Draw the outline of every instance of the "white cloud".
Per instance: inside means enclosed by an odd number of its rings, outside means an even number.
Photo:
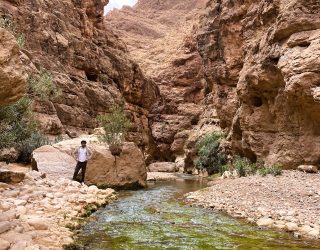
[[[125,5],[132,6],[134,6],[137,2],[139,0],[110,0],[108,5],[106,6],[105,6],[104,10],[105,14],[106,14],[115,8],[120,9]]]

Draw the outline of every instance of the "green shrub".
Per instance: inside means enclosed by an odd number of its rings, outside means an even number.
[[[16,30],[16,26],[15,22],[13,22],[10,18],[6,17],[0,17],[0,28],[6,29],[8,31],[12,33],[15,33]]]
[[[59,135],[55,137],[54,140],[54,144],[58,143],[64,140],[63,136],[61,135]]]
[[[219,133],[211,133],[209,134],[208,134],[198,142],[196,146],[198,158],[196,162],[196,168],[200,170],[206,169],[210,175],[213,174],[223,171],[221,167],[227,163],[227,158],[225,154],[225,153],[220,150],[220,142],[223,137],[223,135]]]
[[[265,177],[268,173],[268,169],[264,166],[260,168],[259,169],[258,171],[261,176]]]
[[[273,176],[277,176],[282,174],[282,166],[280,165],[274,165],[270,167],[265,166],[264,162],[262,161],[258,161],[255,163],[251,163],[249,159],[240,157],[241,156],[236,156],[234,159],[232,164],[234,168],[238,173],[240,177],[251,176],[249,175],[254,175],[258,172],[263,177],[269,174],[272,174]],[[231,168],[230,164],[229,166],[227,165],[228,166],[223,166],[222,165],[220,174],[229,169],[227,168],[232,169]]]
[[[23,48],[25,44],[25,36],[21,34],[16,36],[16,41],[20,48]]]
[[[240,177],[244,177],[247,176],[247,169],[249,169],[249,167],[247,167],[251,164],[250,161],[246,158],[241,158],[240,156],[236,156],[233,162],[233,165],[235,169],[238,173]]]
[[[116,105],[111,108],[111,113],[98,116],[97,118],[99,123],[103,128],[105,133],[99,137],[100,141],[105,142],[111,147],[121,147],[125,139],[125,137],[128,131],[131,126],[131,122],[126,115],[122,107]]]
[[[58,88],[53,82],[53,78],[51,74],[46,70],[42,69],[39,74],[36,75],[29,78],[28,82],[29,92],[30,94],[38,97],[42,100],[45,100],[51,98],[55,98],[61,95],[61,89]]]
[[[219,174],[222,176],[224,172],[229,171],[231,170],[231,166],[228,164],[224,164],[226,165],[221,165],[219,168]]]
[[[19,162],[25,163],[27,164],[31,162],[32,156],[32,152],[36,149],[44,145],[46,145],[50,144],[50,143],[49,139],[38,132],[34,132],[36,133],[31,134],[31,136],[18,144],[18,149],[20,153],[19,159]]]
[[[278,176],[282,174],[282,167],[283,166],[275,164],[277,165],[274,165],[270,167],[264,166],[260,168],[259,169],[259,173],[261,176],[265,176],[269,174],[273,175],[274,176]]]
[[[27,97],[23,97],[17,102],[13,104],[1,107],[0,108],[0,148],[6,148],[14,146],[18,143],[28,138],[37,130],[36,125],[31,108],[31,100]]]
[[[261,166],[261,162],[253,163],[248,159],[246,158],[241,158],[240,156],[236,156],[233,162],[234,167],[237,171],[238,172],[240,177],[248,176],[251,175],[255,175],[260,168]]]
[[[38,132],[33,114],[31,110],[31,100],[27,97],[23,97],[17,102],[13,104],[1,107],[0,108],[0,149],[13,147],[16,148],[19,153],[18,161],[25,163],[30,163],[31,159],[31,155],[34,149],[44,145],[49,144],[49,140]]]

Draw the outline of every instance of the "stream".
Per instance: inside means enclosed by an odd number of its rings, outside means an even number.
[[[243,221],[209,210],[185,205],[182,200],[183,194],[205,187],[205,181],[190,177],[173,182],[149,183],[148,189],[136,191],[128,191],[119,193],[119,200],[99,210],[93,214],[90,220],[76,237],[76,243],[89,250],[118,250],[135,249],[139,250],[154,249],[242,249],[282,249],[320,249],[320,243],[295,239],[290,234],[268,230],[261,230],[256,226],[247,224]]]

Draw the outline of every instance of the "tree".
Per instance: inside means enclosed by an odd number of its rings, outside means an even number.
[[[126,115],[122,107],[116,105],[111,108],[111,113],[106,114],[98,116],[98,120],[100,124],[103,128],[105,133],[99,137],[100,140],[107,143],[112,154],[116,156],[116,155],[120,155],[125,137],[128,131],[131,126],[131,122]]]
[[[220,142],[223,137],[223,135],[219,133],[212,133],[205,135],[197,144],[197,152],[198,158],[196,162],[196,168],[200,170],[206,169],[210,175],[211,174],[218,173],[220,168],[227,163],[227,158],[225,154],[220,148]]]

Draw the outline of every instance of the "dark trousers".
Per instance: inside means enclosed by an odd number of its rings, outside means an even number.
[[[79,162],[78,160],[75,170],[73,177],[73,180],[76,180],[76,178],[80,170],[81,170],[82,175],[82,179],[81,182],[84,182],[85,178],[86,167],[87,165],[87,161],[83,162]]]

